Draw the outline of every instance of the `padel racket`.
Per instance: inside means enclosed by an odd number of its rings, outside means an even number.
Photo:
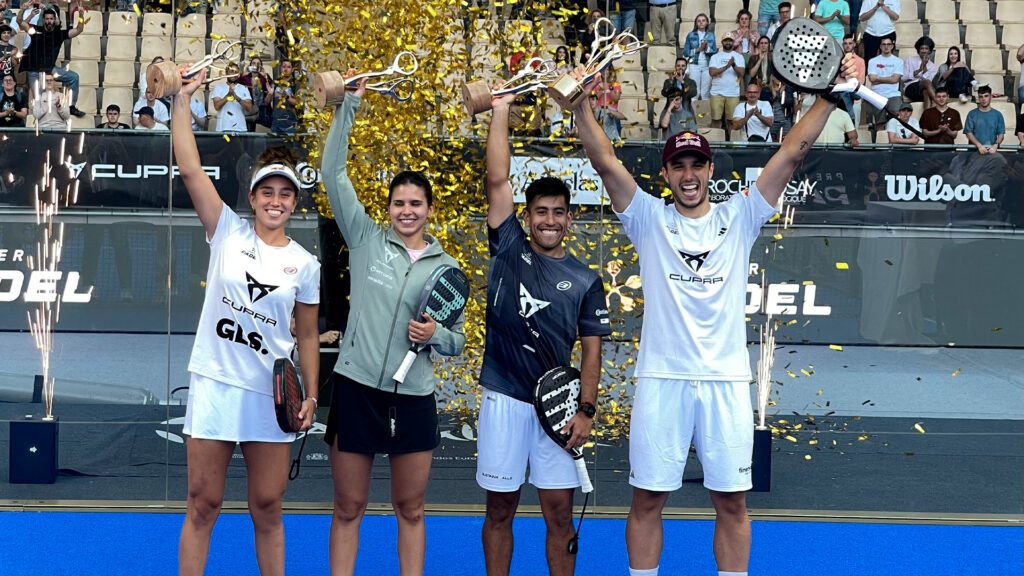
[[[300,433],[303,422],[297,415],[305,398],[304,387],[298,370],[290,358],[280,358],[275,361],[272,374],[273,392],[276,416],[279,426],[284,433]],[[308,435],[307,431],[303,436],[298,455],[292,462],[289,472],[289,480],[294,480],[299,474],[304,446]]]
[[[846,79],[836,85],[844,55],[841,45],[822,25],[809,18],[794,18],[780,26],[772,39],[770,62],[772,73],[784,83],[799,91],[816,94],[837,93],[853,93],[894,118],[911,131],[923,138],[922,133],[894,115],[887,108],[888,99],[860,83],[856,78]]]
[[[560,432],[577,413],[580,402],[581,388],[581,376],[578,370],[570,366],[560,366],[547,371],[538,381],[534,390],[534,406],[544,432],[558,445],[569,452],[574,460],[581,489],[584,494],[588,494],[594,490],[583,457],[582,447],[569,448],[567,444],[570,436]]]
[[[424,286],[420,302],[414,319],[418,322],[422,321],[424,313],[429,314],[435,322],[447,328],[452,328],[464,310],[469,294],[469,279],[460,269],[447,265],[440,265],[431,274]],[[393,377],[396,384],[402,383],[418,354],[426,348],[427,344],[413,344],[409,349],[406,356]]]

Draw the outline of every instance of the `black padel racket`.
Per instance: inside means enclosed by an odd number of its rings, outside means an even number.
[[[274,362],[273,373],[273,391],[276,415],[279,426],[284,433],[299,433],[302,425],[302,420],[297,416],[305,397],[304,387],[298,370],[290,358],[279,358]],[[303,434],[298,456],[293,460],[289,472],[289,480],[294,480],[299,474],[305,442],[309,432]]]
[[[808,18],[794,18],[779,27],[772,40],[770,63],[773,73],[784,83],[801,92],[820,94],[834,92],[852,92],[880,109],[884,109],[887,99],[859,83],[856,79],[848,79],[837,85],[836,80],[841,70],[841,65],[844,55],[840,43],[820,24]]]
[[[590,480],[581,448],[567,448],[569,436],[560,432],[577,413],[580,401],[581,389],[580,371],[570,366],[561,366],[549,370],[538,380],[534,390],[534,405],[543,430],[558,445],[569,452],[574,460],[582,492],[586,495],[594,490]]]
[[[464,310],[469,294],[469,279],[460,269],[447,265],[440,265],[432,273],[425,284],[417,311],[414,319],[418,322],[422,322],[424,313],[429,314],[435,322],[449,329],[454,325]],[[427,344],[413,344],[393,377],[396,384],[402,383],[418,354],[426,348]]]

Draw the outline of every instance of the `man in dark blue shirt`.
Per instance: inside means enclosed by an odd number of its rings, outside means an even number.
[[[532,404],[532,391],[537,380],[549,369],[570,364],[573,347],[578,337],[581,343],[581,402],[579,411],[563,431],[570,435],[569,447],[583,447],[592,429],[600,374],[602,337],[611,333],[602,280],[590,267],[567,254],[562,243],[572,220],[569,189],[560,179],[543,177],[527,186],[524,222],[529,231],[528,237],[516,216],[512,190],[509,183],[510,159],[508,136],[510,109],[514,95],[493,98],[493,111],[487,145],[488,228],[491,263],[488,281],[486,346],[480,380],[483,387],[478,428],[478,484],[487,490],[487,508],[482,537],[488,576],[509,575],[512,552],[512,522],[517,508],[528,462],[531,483],[538,488],[539,500],[547,528],[546,551],[551,575],[564,576],[574,573],[575,556],[567,551],[573,535],[572,514],[573,491],[579,484],[572,457],[544,434]]]

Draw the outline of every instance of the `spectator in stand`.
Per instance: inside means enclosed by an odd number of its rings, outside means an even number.
[[[908,57],[904,64],[904,72],[902,77],[903,85],[903,95],[908,99],[914,102],[923,102],[926,109],[931,107],[935,94],[934,87],[931,80],[936,77],[938,70],[931,58],[934,47],[934,43],[931,38],[924,36],[915,41],[916,55]]]
[[[777,24],[780,22],[779,8],[780,4],[779,0],[762,0],[759,5],[758,10],[757,29],[759,34],[763,36],[767,35],[770,25]]]
[[[857,134],[853,121],[848,113],[837,106],[831,113],[821,133],[815,143],[828,144],[841,144],[848,143],[851,147],[855,147],[859,146]]]
[[[1024,152],[1024,108],[1018,116],[1016,121],[1015,132],[1019,142],[1019,145],[1021,148],[1020,152]]]
[[[862,84],[866,81],[866,64],[863,58],[856,54],[856,43],[853,34],[846,34],[842,41],[842,47],[844,54],[853,54],[853,60],[857,70],[857,81]],[[861,107],[862,103],[860,98],[849,92],[845,92],[840,95],[846,105],[846,109],[854,123],[855,127],[859,125]]]
[[[1018,77],[1018,86],[1017,90],[1019,107],[1024,111],[1024,43],[1018,49],[1016,55],[1017,60],[1021,67],[1020,73]]]
[[[553,136],[558,137],[563,137],[568,135],[571,128],[571,114],[565,111],[550,98],[549,105],[554,106],[554,113],[551,118],[551,124],[550,131]],[[572,53],[567,46],[563,45],[556,48],[554,61],[556,65],[554,73],[554,77],[560,77],[565,74],[569,74],[575,67],[575,62]]]
[[[697,131],[696,115],[693,110],[691,102],[697,93],[697,86],[695,81],[687,75],[688,62],[686,58],[677,58],[673,76],[665,80],[660,94],[666,99],[666,104],[660,116],[659,126],[663,129],[666,138],[684,130]]]
[[[778,22],[772,23],[768,28],[766,34],[769,38],[773,38],[775,33],[781,25],[791,19],[792,11],[792,3],[788,2],[782,2],[778,4]]]
[[[970,101],[973,87],[976,83],[972,72],[967,66],[958,47],[954,46],[949,48],[946,62],[939,66],[933,85],[937,88],[943,86],[947,89],[949,97],[958,98],[962,104]]]
[[[580,63],[585,64],[588,62],[593,43],[596,37],[595,28],[596,22],[604,16],[602,10],[594,10],[590,12],[588,25],[586,31],[580,36],[581,52]]]
[[[63,51],[64,42],[81,34],[84,28],[84,19],[77,19],[77,13],[82,9],[78,0],[70,0],[69,11],[71,20],[77,22],[76,27],[70,30],[61,28],[56,11],[47,9],[43,14],[43,26],[32,26],[26,18],[36,18],[40,12],[40,4],[26,2],[18,16],[19,25],[22,30],[32,35],[32,42],[25,51],[20,63],[20,71],[27,72],[29,87],[38,82],[41,74],[52,74],[57,76],[62,84],[71,91],[72,96],[67,111],[77,117],[85,117],[85,113],[75,107],[79,94],[79,75],[73,71],[55,65],[58,57]]]
[[[212,102],[218,113],[216,131],[221,132],[246,132],[245,114],[253,108],[253,102],[249,90],[237,82],[240,75],[240,66],[236,63],[230,63],[226,68],[227,82],[218,84],[211,93]]]
[[[279,67],[279,74],[275,84],[272,115],[271,132],[275,134],[294,134],[297,126],[296,99],[299,84],[295,64],[292,60],[282,60]]]
[[[701,13],[695,17],[693,30],[685,37],[683,49],[684,56],[688,59],[688,68],[690,76],[697,85],[697,97],[701,100],[707,100],[710,96],[711,79],[708,70],[709,63],[711,56],[717,52],[717,48],[713,33],[708,29],[709,19],[706,14]]]
[[[921,131],[925,134],[925,144],[943,144],[952,145],[959,131],[963,128],[959,111],[948,107],[949,94],[947,88],[939,86],[935,90],[935,106],[927,109],[922,113],[920,121]]]
[[[788,86],[786,86],[777,78],[773,76],[770,83],[770,102],[772,106],[773,114],[773,121],[770,132],[773,142],[781,142],[784,137],[792,127],[792,107],[794,98],[787,95]]]
[[[609,139],[614,141],[619,139],[621,134],[621,121],[625,117],[618,111],[618,104],[621,98],[622,88],[616,77],[614,66],[610,66],[601,72],[601,79],[592,91],[598,96],[596,116],[602,124]]]
[[[53,73],[45,73],[45,89],[34,100],[32,104],[32,112],[38,127],[42,129],[66,129],[71,114],[66,95],[66,89],[58,92],[55,87],[56,81]]]
[[[980,154],[989,154],[997,152],[999,145],[1003,142],[1005,131],[1005,124],[1001,113],[991,108],[992,91],[991,87],[985,85],[978,88],[977,95],[977,108],[969,112],[965,123],[964,132],[971,144],[975,146]]]
[[[15,23],[17,15],[15,11],[9,8],[8,0],[0,0],[0,21],[5,25],[10,25]]]
[[[133,107],[132,119],[135,126],[139,125],[139,110],[144,107],[149,107],[156,121],[166,126],[169,124],[170,118],[168,109],[163,102],[157,99],[153,96],[152,92],[147,89],[144,93],[136,102]]]
[[[657,44],[675,44],[675,30],[676,18],[678,11],[677,0],[649,0],[649,19],[651,28],[649,34],[648,39]],[[585,59],[581,58],[581,62],[585,63]]]
[[[198,91],[193,94],[190,100],[191,127],[193,132],[204,131],[208,130],[208,117],[206,108],[202,98],[203,96],[202,91]],[[170,112],[173,116],[173,107]]]
[[[745,80],[744,85],[755,83],[760,87],[761,93],[760,100],[770,101],[770,91],[769,86],[772,75],[770,64],[770,55],[771,51],[770,40],[767,36],[761,36],[757,43],[756,48],[747,55],[745,66]]]
[[[880,44],[881,53],[873,58],[868,62],[867,73],[872,87],[876,93],[888,99],[886,107],[889,111],[876,108],[873,104],[867,103],[866,117],[869,124],[874,126],[876,132],[882,130],[891,112],[898,109],[902,102],[902,96],[899,90],[899,83],[903,75],[904,67],[904,62],[893,54],[894,41],[885,37]]]
[[[742,55],[734,50],[734,40],[731,33],[727,32],[721,36],[722,49],[711,57],[709,64],[709,73],[712,79],[711,84],[711,97],[710,101],[712,118],[711,126],[715,128],[723,127],[721,120],[728,110],[733,110],[739,103],[739,83],[744,74],[744,60]]]
[[[609,15],[608,17],[619,32],[623,32],[629,30],[639,37],[640,35],[636,29],[636,4],[635,0],[615,0],[609,4]]]
[[[822,24],[837,41],[841,41],[845,34],[850,21],[850,8],[847,0],[821,0],[817,5],[816,11],[813,16],[814,21]]]
[[[888,39],[895,43],[896,35],[894,22],[900,18],[900,0],[865,0],[862,6],[859,17],[860,21],[864,24],[862,40],[864,49],[863,56],[865,60],[869,61],[877,55],[883,39]]]
[[[28,112],[25,96],[17,88],[14,76],[9,74],[3,76],[2,85],[2,94],[0,94],[0,129],[6,128],[23,127],[26,125],[26,119]]]
[[[850,12],[850,16],[848,28],[848,33],[855,36],[859,25],[863,2],[866,0],[848,0]]]
[[[889,120],[886,126],[886,130],[888,134],[889,143],[894,144],[900,144],[915,145],[920,143],[920,139],[918,135],[911,131],[898,120],[901,120],[919,131],[922,131],[918,120],[912,117],[913,107],[910,103],[904,103],[900,105],[898,113],[899,119],[893,118]]]
[[[170,131],[167,125],[157,121],[154,116],[154,109],[149,106],[142,106],[137,112],[137,119],[138,121],[134,129],[137,130],[162,131]]]
[[[13,57],[16,52],[16,48],[11,44],[11,40],[14,36],[14,29],[3,23],[0,27],[0,75],[9,75],[14,73],[14,62]]]
[[[751,27],[752,15],[747,9],[742,9],[738,12],[736,21],[739,27],[732,32],[732,37],[735,43],[735,47],[738,52],[745,55],[754,50],[761,35],[758,33],[757,29]]]
[[[735,107],[732,116],[732,126],[734,130],[741,130],[745,133],[747,142],[767,142],[770,136],[770,129],[773,123],[774,113],[770,103],[765,100],[760,100],[761,88],[758,84],[752,82],[747,85],[745,94],[747,99]]]
[[[105,110],[105,121],[96,125],[96,129],[131,129],[131,126],[119,121],[120,115],[120,107],[115,104],[109,104]]]
[[[246,115],[247,130],[254,133],[256,123],[270,128],[272,116],[273,81],[264,69],[261,58],[253,57],[244,73],[239,79],[239,83],[249,89],[254,105],[254,110]]]

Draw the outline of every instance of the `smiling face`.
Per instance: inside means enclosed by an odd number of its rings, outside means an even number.
[[[957,63],[960,59],[960,52],[958,48],[953,47],[949,49],[947,54],[947,58],[950,63],[953,64]]]
[[[704,157],[690,153],[678,156],[669,161],[662,169],[662,176],[668,185],[671,192],[678,211],[688,217],[700,217],[710,209],[710,202],[708,194],[708,183],[713,170],[713,164]]]
[[[249,194],[249,200],[255,217],[258,234],[261,230],[268,231],[274,231],[283,227],[296,207],[297,201],[297,193],[293,183],[283,176],[276,175],[263,178]]]
[[[563,196],[559,195],[539,196],[533,199],[525,211],[523,217],[524,222],[529,232],[530,242],[536,251],[552,256],[559,257],[565,253],[562,244],[572,220],[572,214]]]
[[[922,61],[925,61],[929,59],[931,54],[931,48],[923,43],[917,50],[918,54]]]
[[[747,104],[756,105],[760,95],[760,87],[756,84],[748,84],[745,94]]]
[[[687,67],[687,60],[683,58],[680,58],[676,60],[674,71],[677,76],[681,76],[685,74]]]
[[[433,211],[433,206],[429,205],[425,190],[420,186],[409,183],[397,184],[391,192],[391,198],[389,204],[389,214],[392,227],[399,236],[406,240],[410,239],[415,240],[422,237],[429,217]],[[417,248],[420,246],[411,246]]]
[[[556,61],[563,62],[568,62],[568,50],[563,46],[559,46],[556,51]]]

